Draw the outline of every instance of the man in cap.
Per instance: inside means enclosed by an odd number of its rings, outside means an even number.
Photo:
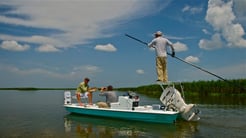
[[[175,53],[172,42],[171,42],[166,38],[164,38],[162,33],[161,31],[157,31],[154,35],[155,37],[148,45],[149,47],[153,47],[155,49],[156,53],[156,69],[158,78],[157,81],[168,82],[167,69],[166,65],[167,63],[167,46],[170,46],[172,50],[172,52],[171,56],[174,57],[175,55]]]

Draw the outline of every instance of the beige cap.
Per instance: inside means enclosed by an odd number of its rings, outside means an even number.
[[[155,35],[162,36],[162,32],[161,31],[157,31],[155,34]]]

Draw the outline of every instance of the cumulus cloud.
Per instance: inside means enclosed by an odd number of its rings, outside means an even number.
[[[220,34],[216,33],[218,34],[214,34],[211,39],[212,40],[202,39],[199,41],[199,46],[201,49],[210,50],[217,49],[222,47],[223,43],[221,39]]]
[[[187,48],[186,44],[184,44],[178,41],[179,42],[174,43],[173,45],[176,52],[187,51],[188,50],[188,46]]]
[[[96,50],[108,52],[114,52],[118,50],[113,46],[115,45],[113,45],[109,43],[110,44],[102,45],[96,45],[94,49]]]
[[[136,72],[138,74],[144,74],[144,70],[140,69],[137,69]]]
[[[15,41],[3,41],[0,47],[3,49],[11,51],[25,51],[29,49],[30,47],[31,46],[24,44],[26,45],[22,45]]]
[[[60,50],[56,48],[56,47],[52,45],[46,44],[47,45],[43,45],[37,48],[36,51],[43,52],[59,52]]]
[[[187,62],[194,63],[198,63],[200,61],[198,57],[190,56],[186,57],[185,60]]]
[[[224,2],[221,0],[209,0],[208,4],[208,8],[205,20],[213,27],[215,32],[221,34],[221,35],[227,42],[227,46],[232,47],[237,47],[246,48],[246,41],[244,38],[245,33],[244,29],[240,23],[235,23],[236,17],[233,11],[233,1]],[[201,42],[205,41],[203,40],[199,41]],[[209,42],[209,41],[210,40],[206,41]]]

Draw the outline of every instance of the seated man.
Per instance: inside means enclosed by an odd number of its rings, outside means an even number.
[[[83,103],[81,101],[81,97],[89,98],[88,99],[88,101],[91,106],[92,104],[92,92],[96,90],[93,88],[89,88],[89,85],[88,84],[90,80],[89,78],[84,78],[84,81],[80,83],[78,87],[77,86],[76,94],[77,100],[80,106],[83,106]]]
[[[105,108],[110,107],[110,103],[117,102],[118,100],[116,93],[113,91],[113,87],[110,85],[106,88],[101,88],[101,91],[99,95],[102,96],[106,96],[106,105],[104,102],[100,102],[99,101],[98,106],[101,107]]]

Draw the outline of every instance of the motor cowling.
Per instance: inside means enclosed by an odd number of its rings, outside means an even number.
[[[183,119],[187,120],[188,121],[196,121],[200,119],[201,118],[197,115],[200,113],[199,109],[197,109],[196,105],[192,104],[186,104],[179,91],[173,86],[168,86],[170,87],[165,88],[161,96],[160,95],[160,100],[164,105],[166,107],[165,110],[174,110],[179,111]]]

